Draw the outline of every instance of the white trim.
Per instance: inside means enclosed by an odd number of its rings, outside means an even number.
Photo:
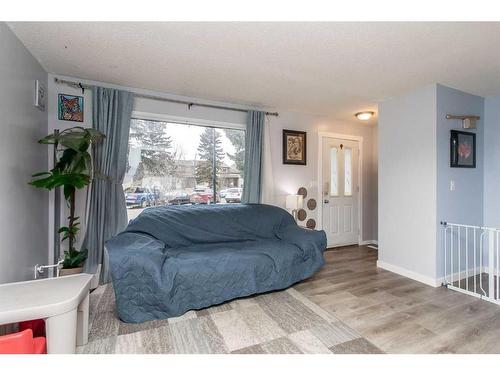
[[[489,273],[489,267],[490,266],[487,265],[483,266],[483,273]],[[500,274],[500,270],[498,270],[494,269],[492,274],[495,276],[499,276]]]
[[[360,246],[365,245],[374,245],[378,246],[378,241],[376,240],[364,240],[359,243]]]
[[[442,284],[436,279],[401,267],[397,266],[378,260],[377,263],[377,267],[384,269],[391,272],[396,273],[433,287],[438,287]]]
[[[100,276],[101,272],[102,265],[100,264],[99,263],[95,274],[93,274],[93,279],[92,277],[90,289],[92,290],[97,288],[99,285]]]
[[[247,126],[244,124],[219,121],[185,117],[154,113],[138,111],[132,111],[132,118],[147,120],[158,121],[201,126],[223,128],[238,129],[245,130]]]
[[[453,277],[454,282],[458,281],[459,279],[464,280],[467,276],[471,277],[475,274],[484,273],[489,274],[489,267],[490,266],[486,265],[481,268],[479,266],[474,269],[473,267],[466,270],[465,269],[459,272],[454,272],[453,274],[449,273],[446,275],[446,279],[449,283]],[[445,275],[437,279],[440,285],[444,285],[445,281]],[[497,277],[500,276],[500,270],[494,270],[493,275]],[[470,286],[471,281],[469,281]],[[476,284],[479,286],[479,283]],[[462,282],[465,283],[465,281]]]
[[[475,274],[483,273],[487,272],[485,270],[481,271],[481,267],[476,267],[476,269],[472,268],[470,268],[467,270],[462,270],[461,272],[449,273],[443,276],[438,278],[437,281],[440,285],[444,285],[445,283],[445,277],[446,275],[446,281],[450,282],[453,279],[454,282],[460,280],[458,279],[462,280],[464,279],[469,275],[469,277]],[[485,268],[487,271],[487,267],[482,267]],[[464,281],[465,284],[465,279]]]
[[[358,198],[358,226],[359,230],[358,237],[358,245],[363,242],[362,235],[363,237],[363,218],[362,214],[363,200],[363,182],[362,178],[363,166],[363,136],[358,136],[345,134],[326,132],[318,132],[318,166],[317,183],[318,191],[317,202],[319,203],[318,208],[318,215],[317,219],[318,229],[323,229],[323,225],[322,221],[323,217],[323,198],[322,194],[323,184],[323,174],[322,145],[323,138],[333,138],[335,139],[357,141],[359,143],[358,172],[358,183],[359,187]]]
[[[327,249],[333,249],[342,247],[351,246],[359,246],[359,243],[353,242],[355,243],[350,242],[346,242],[344,243],[340,243],[330,246],[331,245],[327,245]]]

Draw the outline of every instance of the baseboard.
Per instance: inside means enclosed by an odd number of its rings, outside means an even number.
[[[484,266],[482,267],[470,268],[467,270],[463,270],[460,272],[456,272],[452,274],[450,273],[446,275],[446,279],[449,283],[453,278],[454,281],[463,280],[468,276],[471,277],[475,274],[484,273],[489,273],[489,268],[488,266]],[[443,276],[439,278],[438,277],[437,282],[442,286],[445,282],[445,277]],[[497,277],[500,276],[500,271],[494,270],[493,275]]]
[[[433,287],[437,287],[442,284],[435,279],[401,267],[397,266],[378,260],[377,263],[377,267],[384,269],[391,272],[396,273]]]
[[[436,279],[429,277],[407,269],[397,266],[378,260],[377,263],[377,267],[390,271],[415,280],[434,287],[438,287],[445,284],[445,278],[446,277],[442,276]],[[461,272],[449,273],[446,278],[448,282],[453,278],[454,281],[462,280],[466,278],[468,274],[470,278],[474,273],[479,274],[480,272],[485,273],[489,272],[489,266],[482,266],[484,267],[469,268],[469,270],[462,270]],[[500,271],[494,270],[494,276],[500,276]]]
[[[366,241],[362,241],[358,244],[361,246],[366,245],[374,245],[378,246],[378,241],[376,240],[364,240]]]
[[[93,277],[91,281],[91,285],[90,289],[92,290],[97,288],[99,285],[100,276],[101,270],[101,264],[99,264],[96,272],[93,276]]]
[[[481,268],[477,267],[476,269],[472,268],[468,270],[463,270],[460,272],[456,272],[452,274],[450,273],[446,274],[446,279],[449,283],[452,279],[455,281],[466,278],[468,274],[471,277],[474,273],[478,274],[481,272]],[[445,285],[445,276],[444,276],[437,278],[437,282],[441,285]]]
[[[496,276],[500,276],[500,270],[496,270],[496,267],[494,267],[495,269],[493,271],[493,275]],[[483,271],[481,272],[485,273],[489,273],[489,266],[483,266]]]

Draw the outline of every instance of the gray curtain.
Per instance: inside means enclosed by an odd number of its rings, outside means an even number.
[[[257,111],[248,111],[247,120],[245,142],[244,178],[244,185],[242,197],[242,203],[259,203],[261,194],[262,164],[262,155],[265,113],[266,112]]]
[[[96,176],[91,185],[87,226],[82,248],[87,249],[89,254],[85,266],[85,272],[95,273],[98,265],[102,264],[100,281],[104,283],[109,282],[109,269],[107,257],[104,251],[104,242],[123,230],[127,224],[127,216],[126,205],[122,185],[126,169],[130,123],[133,104],[133,94],[129,92],[100,87],[92,87],[93,104],[93,127],[105,134],[106,138],[100,143],[93,147],[92,154],[94,162]],[[101,179],[99,175],[106,177]]]

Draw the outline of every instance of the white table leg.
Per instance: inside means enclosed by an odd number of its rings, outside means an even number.
[[[77,309],[73,310],[63,314],[47,318],[45,321],[46,325],[47,349],[48,354],[71,354],[75,353],[76,347],[77,314]]]
[[[77,322],[76,345],[80,346],[81,345],[86,345],[88,342],[88,333],[89,311],[89,293],[87,293],[86,297],[82,300],[78,307],[77,311]]]

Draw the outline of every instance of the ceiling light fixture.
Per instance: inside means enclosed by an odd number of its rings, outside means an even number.
[[[364,112],[359,112],[354,115],[360,120],[365,121],[366,121],[370,119],[374,114],[374,112],[372,111],[362,111]]]

